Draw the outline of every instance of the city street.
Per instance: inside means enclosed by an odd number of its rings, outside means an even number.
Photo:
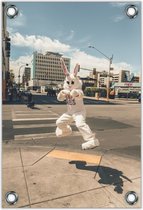
[[[73,132],[71,136],[59,138],[55,137],[56,121],[66,110],[66,105],[57,103],[52,96],[50,104],[41,103],[37,103],[34,109],[30,109],[24,104],[8,104],[3,105],[3,207],[9,207],[4,199],[5,193],[10,190],[14,190],[19,194],[20,198],[15,207],[30,207],[34,208],[39,207],[71,207],[95,207],[93,208],[132,207],[125,201],[124,196],[129,191],[135,191],[139,197],[138,201],[133,207],[140,207],[140,188],[141,170],[140,165],[141,151],[141,105],[136,101],[117,101],[106,104],[105,102],[86,99],[87,122],[94,133],[95,131],[100,143],[100,147],[90,150],[82,151],[81,146],[83,140],[79,132],[73,122],[72,126]],[[11,163],[9,160],[11,157]]]
[[[127,2],[75,2],[53,2],[49,1],[29,2],[17,1],[13,3],[3,1],[1,5],[2,21],[2,67],[2,95],[2,157],[2,208],[94,208],[98,209],[103,208],[142,208],[141,155],[142,86],[141,25],[141,2],[136,2],[132,5]]]

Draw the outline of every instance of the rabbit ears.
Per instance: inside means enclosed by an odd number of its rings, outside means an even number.
[[[69,76],[70,73],[69,73],[64,61],[63,58],[60,58],[61,66],[65,75],[68,76]],[[80,66],[81,65],[77,64],[76,65],[73,72],[74,76],[76,76],[80,68]]]

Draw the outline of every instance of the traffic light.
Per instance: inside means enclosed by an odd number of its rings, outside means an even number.
[[[96,75],[96,68],[93,68],[93,75]]]
[[[10,42],[10,38],[6,37],[5,43],[6,57],[10,57],[10,50],[11,46]]]
[[[8,71],[5,72],[6,81],[10,80],[10,72]]]

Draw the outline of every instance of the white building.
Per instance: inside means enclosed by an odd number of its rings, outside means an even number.
[[[65,76],[61,67],[60,58],[62,55],[58,53],[51,52],[47,52],[45,55],[40,53],[34,52],[33,55],[33,65],[31,79],[30,84],[40,86],[49,85],[47,84],[54,83],[58,84],[61,83],[65,78]],[[70,60],[69,58],[61,57],[63,58],[68,69],[70,72]],[[33,84],[32,83],[33,80]]]
[[[115,97],[118,97],[118,94],[121,93],[134,93],[132,92],[137,93],[139,93],[141,90],[141,83],[137,82],[139,83],[131,82],[119,82],[121,83],[116,83],[111,87],[114,88],[115,93]]]
[[[112,77],[112,82],[114,83],[118,83],[119,81],[119,73],[115,74],[113,74]]]
[[[99,86],[101,87],[102,86],[106,86],[107,84],[107,77],[103,76],[100,76],[99,79]]]

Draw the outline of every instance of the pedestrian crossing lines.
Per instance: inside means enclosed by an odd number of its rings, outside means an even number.
[[[48,110],[45,110],[45,106],[44,108],[38,110],[38,109],[32,109],[14,110],[13,108],[13,112],[12,116],[13,116],[12,122],[13,120],[14,139],[15,140],[25,140],[42,139],[47,138],[56,137],[55,133],[56,127],[56,121],[59,117],[59,113],[58,115],[56,112],[46,109]],[[78,136],[80,135],[74,125],[73,128],[73,136]]]

